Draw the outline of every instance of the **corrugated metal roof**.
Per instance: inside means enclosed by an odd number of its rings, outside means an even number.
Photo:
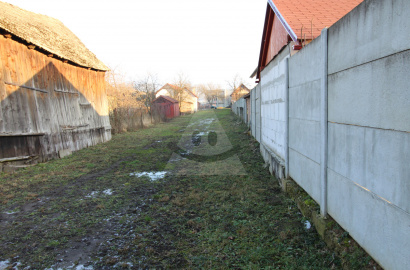
[[[313,39],[317,37],[321,34],[321,30],[326,27],[329,27],[339,20],[362,2],[364,0],[306,0],[300,1],[278,0],[268,0],[268,1],[272,8],[279,18],[284,20],[284,23],[281,19],[282,24],[287,24],[295,34],[297,39],[304,39],[306,34],[306,39]],[[277,14],[278,11],[281,14]]]
[[[70,31],[62,22],[54,18],[28,11],[7,3],[0,2],[0,28],[22,39],[29,43],[33,44],[46,51],[59,57],[70,61],[81,66],[95,69],[105,71],[109,70],[107,66],[102,63],[80,40],[77,36]]]

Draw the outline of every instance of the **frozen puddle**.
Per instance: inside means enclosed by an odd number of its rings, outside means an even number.
[[[145,176],[149,178],[150,178],[151,181],[155,181],[164,178],[167,173],[166,171],[161,171],[157,172],[140,172],[130,173],[130,176],[135,176],[140,177]]]

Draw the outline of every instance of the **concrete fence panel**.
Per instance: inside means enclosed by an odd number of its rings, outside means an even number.
[[[261,86],[259,83],[256,87],[255,98],[255,102],[256,106],[255,107],[255,129],[256,139],[260,144],[261,140],[261,134],[262,130],[261,123]]]
[[[356,240],[365,249],[386,269],[410,269],[410,195],[410,96],[408,75],[410,74],[410,36],[407,31],[410,27],[410,0],[367,0],[329,29],[329,73],[328,80],[329,130],[328,184],[329,212]]]
[[[320,39],[316,39],[302,50],[289,59],[289,162],[289,175],[319,203],[321,186],[320,179],[320,153],[321,145],[320,122],[320,105],[321,75],[321,68],[323,59],[321,47]]]

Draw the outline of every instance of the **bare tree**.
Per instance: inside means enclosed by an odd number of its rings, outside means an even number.
[[[134,88],[132,83],[125,80],[125,75],[116,68],[115,68],[106,73],[106,84],[107,96],[109,104],[109,114],[111,126],[112,126],[115,133],[136,129],[143,126],[142,114],[142,109],[144,105],[138,98],[138,93]]]
[[[187,88],[187,89],[191,89],[192,87],[192,85],[190,81],[188,76],[184,73],[179,71],[174,79],[173,84],[178,87],[182,89]]]
[[[133,87],[132,83],[126,81],[124,73],[115,68],[106,73],[106,84],[107,94],[109,102],[109,108],[111,112],[114,108],[125,107],[140,107],[141,103],[136,99],[137,95],[136,91]]]
[[[233,91],[232,92],[237,88],[243,83],[243,80],[238,73],[236,74],[235,74],[231,80],[226,81],[226,82],[228,86],[229,90]]]
[[[182,72],[179,72],[174,80],[172,85],[168,88],[167,89],[171,96],[173,98],[179,102],[179,106],[181,113],[182,111],[182,107],[184,102],[188,101],[192,87],[192,85],[187,75]]]
[[[197,86],[198,92],[200,95],[204,96],[208,103],[211,105],[215,102],[217,103],[219,102],[223,102],[225,97],[224,96],[224,92],[219,85],[216,85],[212,83],[209,83],[205,84],[201,84]]]
[[[152,102],[155,98],[155,94],[157,90],[158,90],[160,86],[159,82],[158,77],[156,74],[150,73],[148,72],[146,76],[133,83],[134,87],[138,92],[139,94],[138,99],[142,102],[143,102],[148,112],[150,109]]]

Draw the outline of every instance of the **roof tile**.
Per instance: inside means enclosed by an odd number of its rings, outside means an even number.
[[[306,0],[300,1],[278,0],[272,0],[279,12],[284,18],[299,39],[301,31],[303,25],[303,33],[311,35],[311,27],[313,27],[313,37],[315,38],[321,34],[321,30],[326,27],[330,27],[332,25],[362,2],[364,0]]]

